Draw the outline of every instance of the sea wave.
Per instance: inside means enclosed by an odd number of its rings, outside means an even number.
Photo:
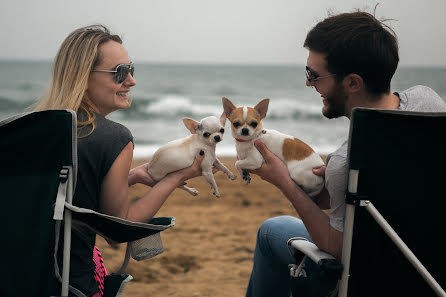
[[[133,155],[134,159],[139,160],[150,159],[153,155],[162,145],[144,145],[136,144]],[[230,145],[218,145],[216,148],[216,157],[236,157],[236,151],[235,144]],[[322,145],[313,147],[316,153],[322,155],[326,155],[336,150],[338,146],[330,144],[326,144]]]
[[[125,118],[140,118],[165,119],[187,117],[198,119],[211,115],[220,116],[223,110],[220,99],[213,102],[208,100],[200,99],[192,99],[191,97],[178,95],[165,95],[158,98],[148,97],[145,98],[135,97],[132,103],[132,108],[122,112]],[[291,98],[284,98],[271,100],[267,117],[270,119],[289,119],[293,120],[300,119],[318,119],[322,118],[321,111],[321,105],[319,104],[304,102]]]

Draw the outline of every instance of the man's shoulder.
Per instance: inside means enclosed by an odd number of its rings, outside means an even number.
[[[398,94],[401,100],[400,105],[400,110],[414,111],[429,112],[433,112],[446,111],[446,103],[434,90],[427,86],[419,85],[410,88]]]
[[[416,85],[407,89],[400,93],[400,94],[404,94],[407,96],[413,96],[434,97],[439,97],[439,95],[431,88],[427,86],[421,85]]]
[[[346,159],[347,155],[348,141],[345,141],[337,150],[333,152],[328,155],[328,158],[331,158],[335,156],[341,157],[345,157]]]

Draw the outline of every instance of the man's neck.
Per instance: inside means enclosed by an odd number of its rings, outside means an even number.
[[[364,95],[357,98],[352,98],[351,102],[355,102],[349,109],[349,113],[346,117],[350,118],[352,109],[356,107],[372,108],[383,109],[398,109],[400,102],[400,97],[390,92],[377,97],[372,97],[369,95]]]

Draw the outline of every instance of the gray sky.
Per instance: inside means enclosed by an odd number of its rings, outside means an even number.
[[[119,0],[78,0],[74,1],[52,0],[27,1],[21,0],[9,1],[1,0],[0,35],[2,40],[0,48],[0,59],[52,59],[62,41],[70,32],[79,27],[96,23],[104,23],[115,33],[121,35],[132,59],[137,62],[152,62],[253,63],[306,64],[307,52],[302,46],[306,33],[319,21],[326,17],[329,12],[348,12],[359,8],[372,12],[375,4],[379,1],[376,16],[380,18],[390,18],[398,20],[389,23],[399,37],[401,65],[415,65],[446,66],[446,19],[444,15],[446,8],[446,0],[305,0]]]

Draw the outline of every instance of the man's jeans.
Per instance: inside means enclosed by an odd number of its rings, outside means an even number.
[[[315,288],[330,286],[337,284],[330,279],[328,285],[325,281],[324,276],[321,277],[321,269],[309,259],[305,263],[304,269],[308,277],[304,278],[291,278],[289,275],[289,269],[288,264],[294,263],[287,246],[288,239],[295,237],[303,237],[312,241],[310,236],[302,221],[296,217],[288,216],[280,216],[266,220],[260,227],[258,231],[256,245],[254,253],[254,263],[246,295],[248,297],[287,297],[291,296],[291,287],[293,287],[294,297],[305,296],[312,296],[311,291]],[[301,294],[296,292],[303,292]]]

